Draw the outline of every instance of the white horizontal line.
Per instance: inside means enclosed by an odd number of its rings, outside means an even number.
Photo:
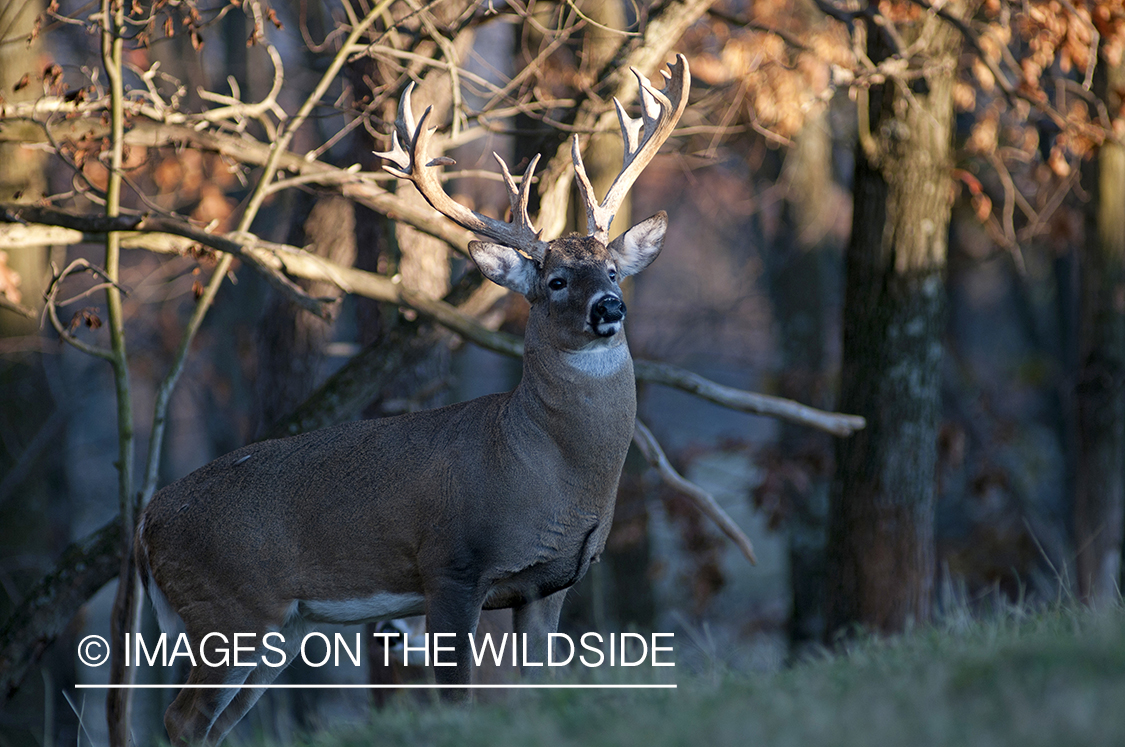
[[[75,684],[76,689],[241,689],[245,688],[258,689],[677,689],[677,684],[471,684],[467,685],[451,684],[267,684],[261,685],[245,684],[239,685],[225,684]]]

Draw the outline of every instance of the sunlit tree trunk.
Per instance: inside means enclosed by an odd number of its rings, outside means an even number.
[[[940,410],[940,372],[945,304],[944,281],[951,200],[949,153],[952,121],[952,83],[961,41],[955,30],[940,20],[919,13],[897,25],[906,42],[919,50],[912,67],[922,66],[926,74],[907,82],[891,79],[860,97],[852,231],[846,254],[841,411],[864,415],[868,426],[850,438],[838,441],[836,473],[831,491],[827,554],[826,618],[829,637],[856,624],[890,633],[930,617],[934,570],[934,518],[936,439]],[[885,36],[874,26],[868,29],[867,51],[876,63],[890,55]]]
[[[0,595],[0,621],[21,610],[39,567],[16,559],[56,554],[68,541],[73,506],[68,505],[63,465],[65,456],[55,445],[63,441],[68,419],[66,404],[55,399],[48,382],[53,368],[45,363],[38,321],[0,307],[0,431],[0,553],[4,569],[4,593]],[[44,4],[38,0],[0,0],[0,95],[8,104],[42,97],[44,60],[40,42],[27,42]],[[19,142],[19,130],[6,129],[6,142],[0,142],[0,202],[35,202],[45,194],[45,153]],[[37,719],[43,708],[66,708],[57,685],[73,675],[72,658],[56,648],[36,663],[43,678],[34,677],[27,688],[4,707],[9,713]],[[18,303],[39,312],[49,275],[47,246],[0,246],[0,273],[18,275]],[[20,732],[13,721],[13,741],[32,735]],[[29,126],[28,140],[35,138],[35,126]]]
[[[1075,490],[1075,537],[1079,594],[1088,602],[1103,602],[1117,597],[1121,569],[1122,535],[1125,530],[1125,358],[1125,145],[1107,138],[1091,167],[1093,199],[1087,212],[1088,222],[1082,258],[1081,345],[1080,368],[1075,395],[1077,411],[1077,468]],[[1095,74],[1095,91],[1112,112],[1120,112],[1125,75],[1125,65],[1109,66],[1102,61]]]

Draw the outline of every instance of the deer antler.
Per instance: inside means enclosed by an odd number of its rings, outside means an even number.
[[[393,166],[385,164],[383,168],[393,175],[413,182],[428,203],[442,214],[467,229],[525,253],[537,262],[542,262],[547,246],[532,224],[528,214],[529,192],[535,167],[539,159],[538,155],[532,159],[518,188],[504,160],[497,154],[493,154],[500,165],[509,196],[513,223],[508,223],[485,216],[455,201],[444,190],[439,179],[436,167],[456,163],[446,156],[428,160],[427,152],[434,129],[426,129],[426,123],[433,107],[427,107],[420,120],[415,124],[410,98],[414,85],[412,81],[402,95],[392,137],[392,150],[374,154],[391,162]]]
[[[588,234],[608,244],[610,225],[627,192],[673,130],[687,104],[687,95],[690,89],[690,75],[686,58],[678,53],[675,62],[669,65],[670,73],[662,69],[661,74],[665,79],[663,88],[657,91],[648,80],[635,69],[631,69],[640,86],[641,119],[635,119],[628,116],[620,102],[614,99],[625,147],[622,170],[614,181],[601,204],[597,204],[596,196],[583,164],[577,135],[572,142],[572,157],[579,189],[586,209]]]

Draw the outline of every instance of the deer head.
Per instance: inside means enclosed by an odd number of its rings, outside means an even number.
[[[428,107],[416,123],[411,104],[412,82],[402,95],[390,151],[376,154],[392,163],[385,170],[414,184],[430,205],[452,220],[491,241],[471,241],[468,251],[484,275],[494,282],[527,297],[533,306],[572,303],[574,298],[584,299],[585,330],[593,339],[614,337],[621,329],[626,309],[616,288],[621,279],[640,272],[653,261],[661,249],[667,225],[667,214],[661,211],[609,242],[611,223],[629,189],[671,133],[686,105],[690,79],[686,59],[680,54],[667,72],[662,71],[665,83],[659,91],[634,68],[640,89],[641,117],[632,119],[618,100],[614,101],[625,147],[622,169],[599,204],[582,161],[578,136],[573,137],[571,153],[576,179],[587,216],[588,235],[544,241],[528,215],[529,193],[539,156],[532,158],[518,187],[502,157],[494,153],[509,194],[512,219],[510,223],[490,218],[456,202],[443,189],[437,168],[453,161],[444,157],[429,159],[428,150],[435,130],[426,127],[432,109]]]

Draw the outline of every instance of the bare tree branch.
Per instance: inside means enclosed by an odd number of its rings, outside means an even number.
[[[124,215],[111,217],[73,213],[57,209],[23,204],[0,205],[0,220],[20,221],[15,239],[24,242],[34,239],[43,244],[62,244],[88,240],[99,234],[130,231],[134,232],[175,235],[187,239],[181,251],[185,251],[193,244],[200,244],[243,259],[273,287],[298,306],[323,319],[332,320],[338,305],[338,299],[318,299],[311,297],[279,271],[274,264],[264,263],[260,255],[250,250],[259,242],[252,235],[249,242],[241,243],[239,234],[222,235],[209,233],[183,220],[163,216],[145,215]],[[70,229],[76,233],[64,234],[49,230],[36,232],[31,224],[39,224]],[[6,226],[0,225],[0,238],[4,238]]]
[[[636,360],[634,364],[637,379],[679,389],[728,408],[754,414],[786,420],[827,432],[837,436],[846,437],[865,427],[865,419],[861,416],[827,412],[787,399],[738,389],[722,385],[691,372],[666,363],[642,360]]]
[[[0,307],[30,319],[34,319],[37,315],[34,309],[33,309],[10,299],[7,295],[0,293]]]
[[[681,476],[671,464],[654,436],[641,420],[637,419],[635,423],[634,442],[650,464],[657,470],[664,482],[689,497],[701,512],[717,524],[753,565],[757,565],[757,560],[750,540],[741,529],[718,503],[710,493]]]
[[[518,337],[488,329],[470,315],[442,301],[428,298],[404,288],[392,279],[372,273],[336,264],[298,248],[265,242],[250,234],[241,235],[238,242],[231,238],[205,234],[196,237],[199,242],[221,251],[234,248],[255,268],[303,279],[333,283],[344,291],[381,301],[409,306],[480,347],[514,357],[522,357],[522,342]],[[841,436],[848,436],[865,426],[865,420],[859,416],[827,412],[786,399],[725,386],[670,364],[635,359],[634,366],[637,379],[679,389],[725,407],[753,414],[784,419]],[[69,239],[77,241],[98,232],[86,229],[107,227],[103,219],[92,215],[88,224],[73,214],[40,209],[36,216],[43,219],[58,217],[76,231],[66,236],[54,235],[57,240]],[[154,251],[183,252],[174,244],[164,243],[158,246],[146,246]],[[132,224],[138,232],[149,232],[149,224],[143,221]],[[31,226],[21,226],[21,231],[29,237],[33,235]]]
[[[26,596],[0,630],[0,691],[6,700],[12,696],[29,669],[65,629],[78,611],[97,591],[118,575],[120,568],[121,520],[117,516],[98,531],[69,546],[63,553],[54,570],[45,576]]]

